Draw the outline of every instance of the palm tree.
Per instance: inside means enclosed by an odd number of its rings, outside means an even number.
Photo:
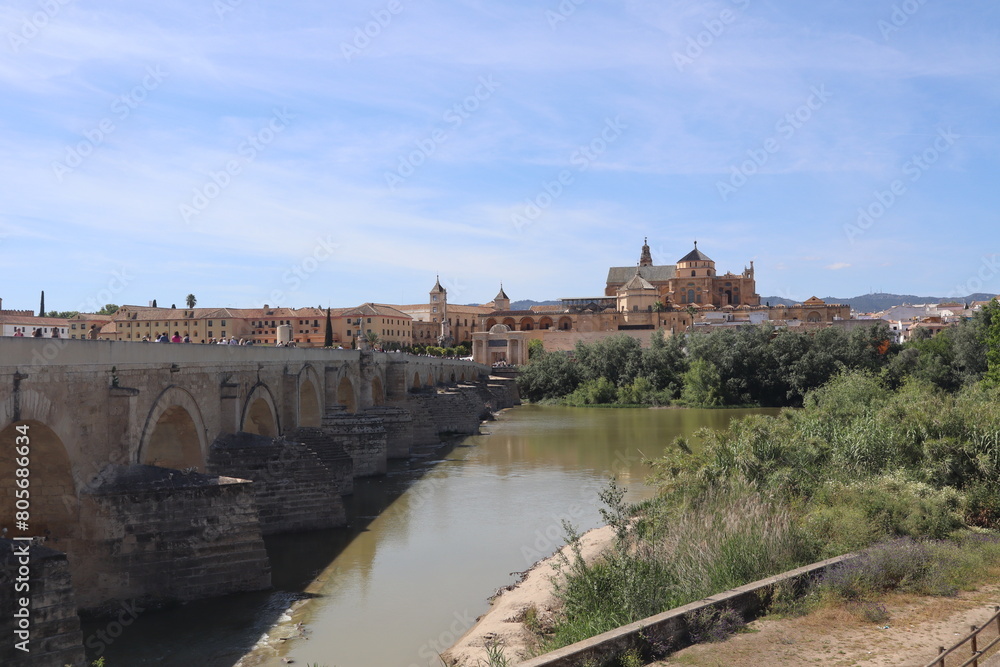
[[[193,309],[197,302],[197,300],[194,294],[188,294],[186,297],[186,304],[189,309]]]
[[[376,332],[372,331],[368,331],[365,335],[365,340],[371,348],[375,346],[380,342],[380,337]]]

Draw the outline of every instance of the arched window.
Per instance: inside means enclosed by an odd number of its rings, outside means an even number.
[[[688,303],[694,303],[695,301],[695,292],[693,289],[689,289],[687,293],[687,299]]]
[[[691,272],[691,277],[695,277],[696,276],[696,272],[697,271],[693,270]]]

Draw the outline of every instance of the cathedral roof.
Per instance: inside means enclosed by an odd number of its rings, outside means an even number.
[[[446,293],[446,291],[441,285],[438,277],[436,275],[436,282],[434,286],[431,291],[431,293]]]
[[[504,291],[501,284],[500,290],[496,297],[495,296],[495,300],[509,300],[509,298]]]
[[[639,274],[643,279],[652,283],[669,281],[675,277],[676,267],[672,265],[657,266],[651,265],[639,267]],[[607,280],[607,285],[624,284],[635,275],[636,269],[635,265],[625,267],[613,267],[609,268]]]
[[[633,277],[624,285],[622,289],[627,290],[642,290],[647,289],[651,290],[656,288],[652,284],[643,278],[639,273],[639,269],[638,267]]]
[[[697,248],[697,242],[695,242],[695,248],[689,253],[679,260],[679,262],[706,261],[713,261],[706,255]]]

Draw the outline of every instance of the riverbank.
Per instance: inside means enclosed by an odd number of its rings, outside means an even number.
[[[493,599],[490,609],[477,620],[476,624],[441,656],[447,665],[455,667],[470,667],[487,663],[486,645],[489,641],[503,646],[505,655],[516,663],[531,657],[537,649],[537,637],[525,625],[525,617],[534,614],[537,622],[546,623],[558,608],[558,601],[553,590],[552,581],[559,573],[560,553],[571,558],[571,548],[567,545],[551,556],[535,563],[520,582]],[[584,533],[580,541],[582,555],[587,562],[592,562],[615,543],[615,532],[611,526],[603,526]]]

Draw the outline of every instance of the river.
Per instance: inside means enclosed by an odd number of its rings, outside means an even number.
[[[658,455],[677,435],[689,436],[701,427],[724,428],[732,418],[768,410],[614,409],[523,406],[509,411],[459,443],[427,451],[423,457],[392,464],[386,477],[356,480],[355,493],[347,499],[349,528],[267,538],[275,590],[262,593],[238,595],[157,611],[138,609],[120,637],[108,638],[104,621],[84,624],[85,645],[93,649],[104,645],[108,667],[170,666],[197,667],[231,667],[273,626],[271,637],[299,636],[278,644],[278,650],[260,650],[242,665],[277,667],[289,664],[328,667],[404,667],[440,664],[436,657],[488,609],[488,598],[539,559],[551,554],[563,541],[562,521],[569,520],[582,531],[600,525],[598,494],[612,475],[628,490],[627,499],[634,502],[648,496],[642,457]]]

